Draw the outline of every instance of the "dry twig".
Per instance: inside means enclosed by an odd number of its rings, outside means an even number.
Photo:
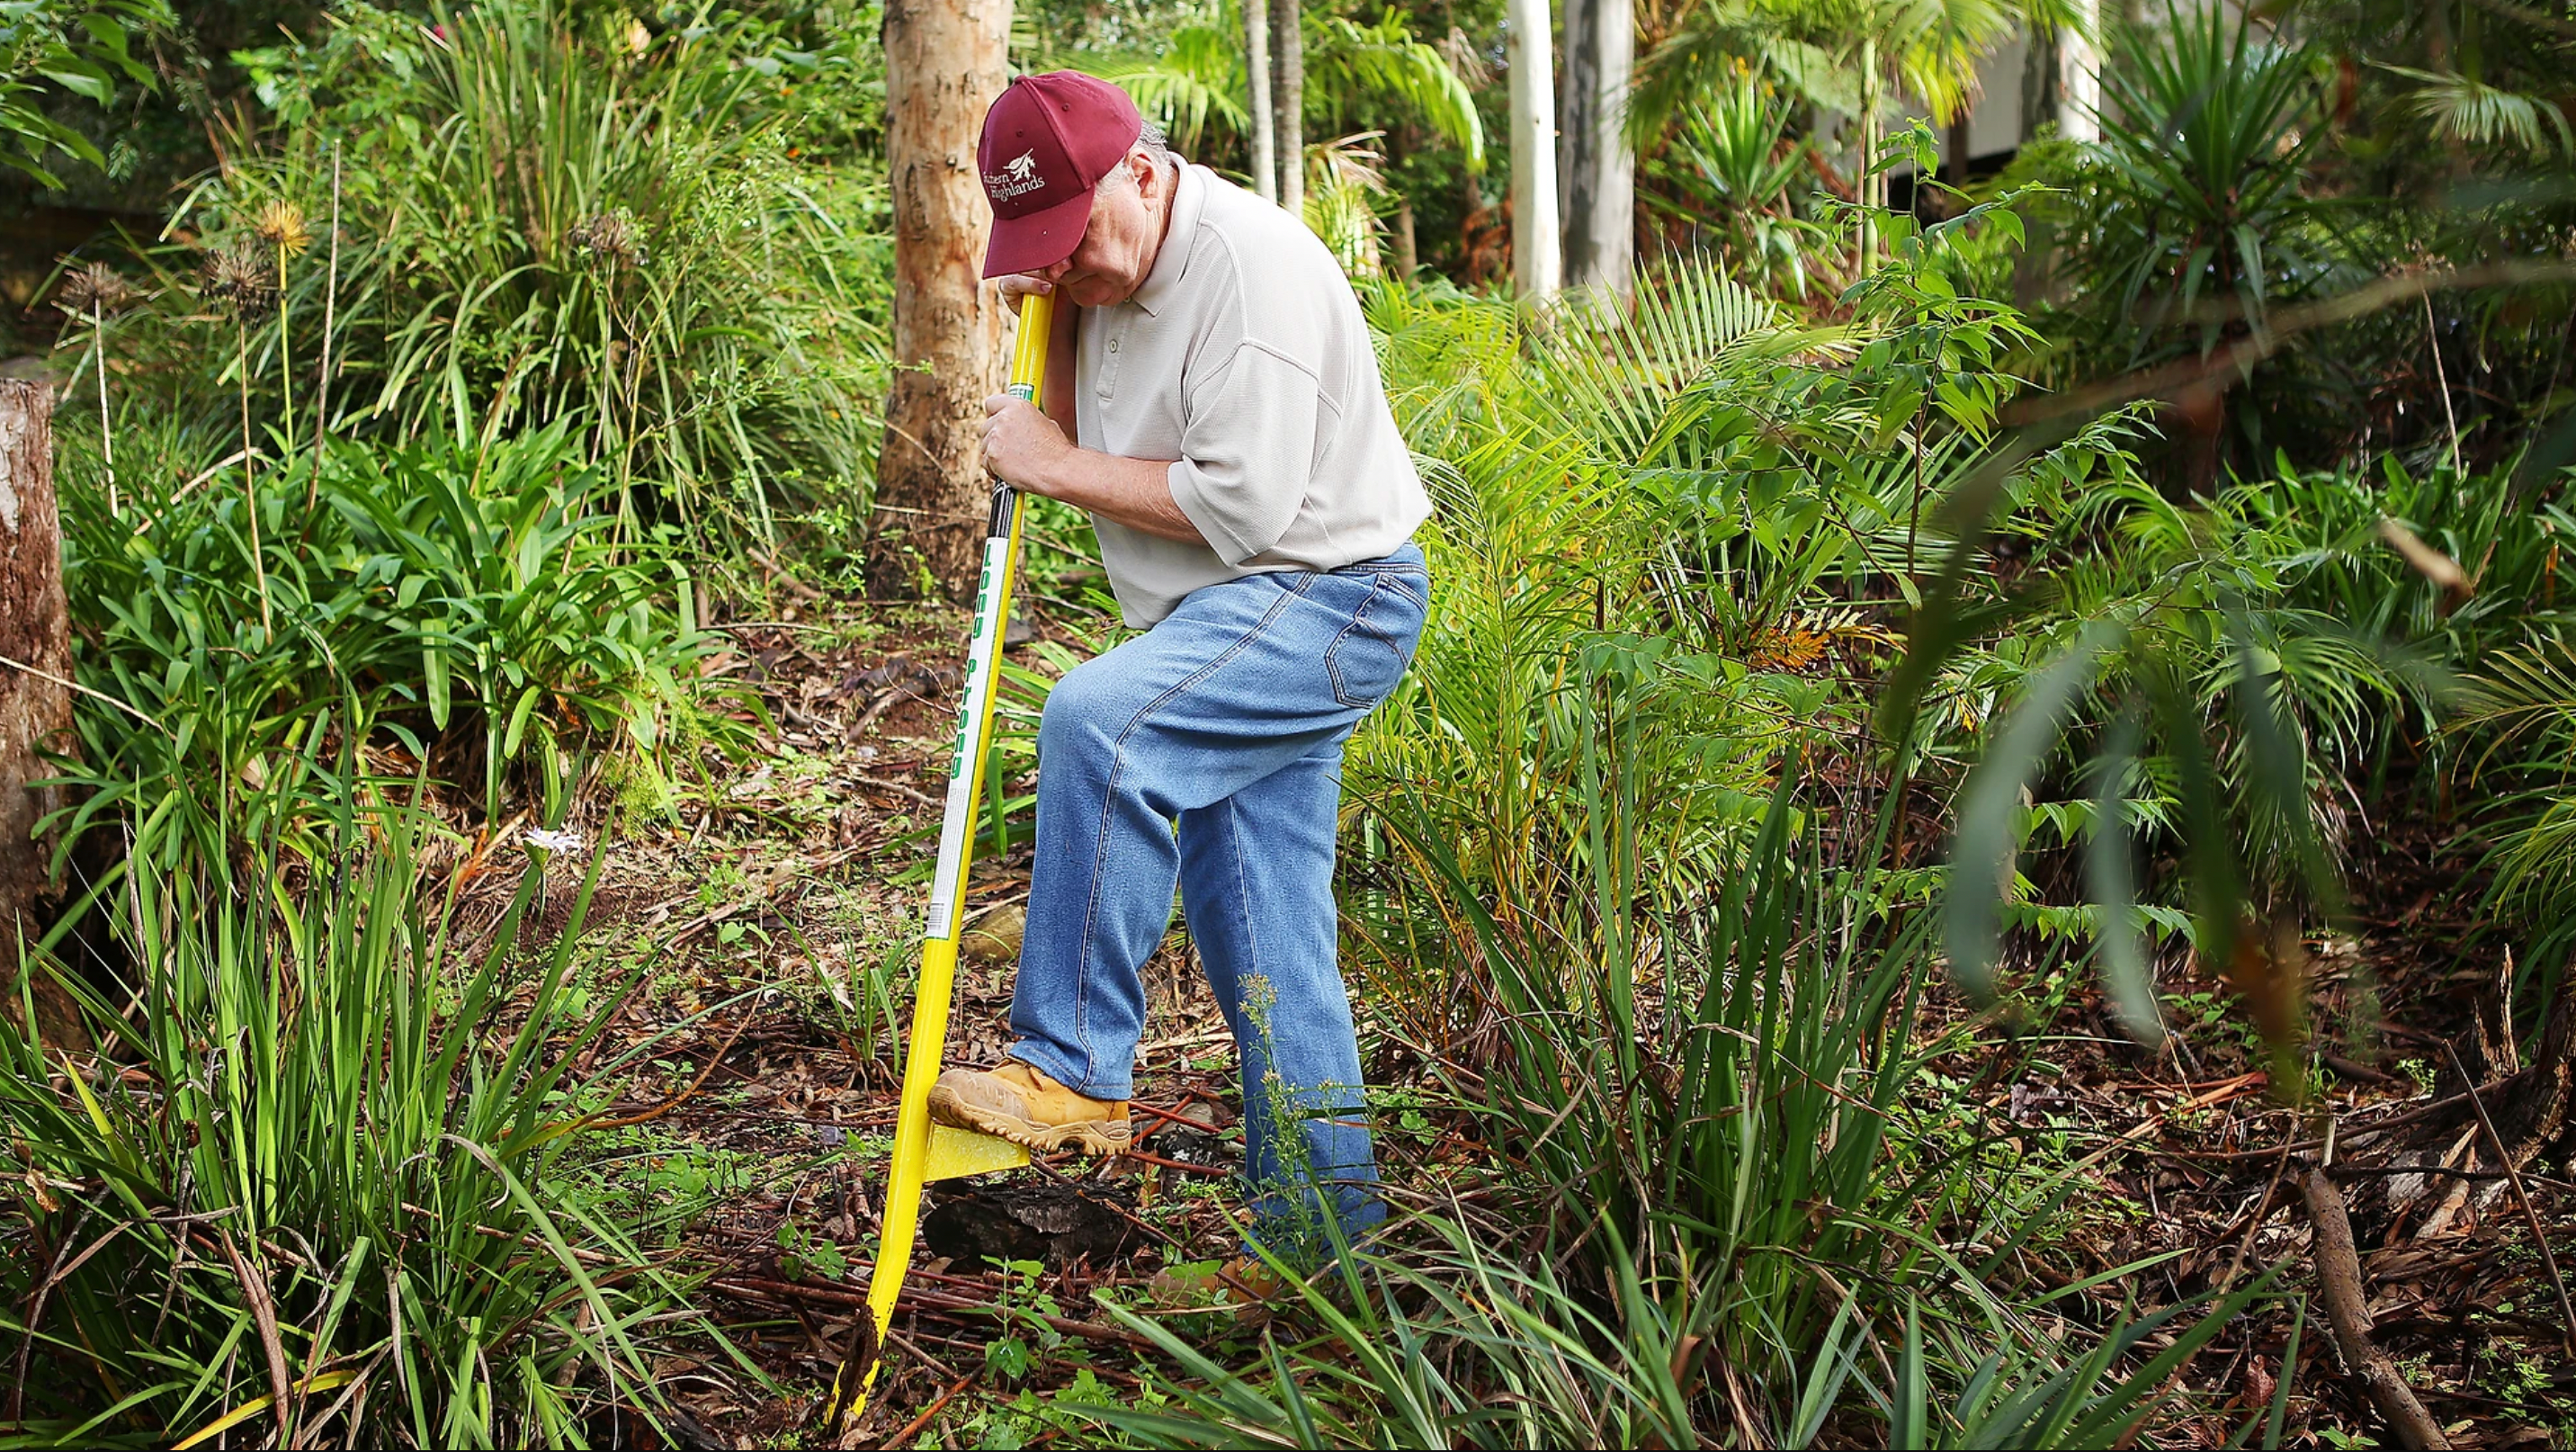
[[[2576,1305],[2571,1305],[2569,1292],[2552,1250],[2549,1237],[2508,1148],[2479,1096],[2473,1092],[2469,1097],[2479,1123],[2497,1155],[2503,1173],[2515,1195],[2548,1274],[2560,1309],[2563,1344],[2571,1356],[2576,1356]],[[2446,1039],[2442,1045],[2454,1071],[2464,1083],[2469,1077],[2454,1044]]]

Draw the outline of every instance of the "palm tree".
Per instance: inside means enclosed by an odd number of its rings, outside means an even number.
[[[1304,217],[1305,146],[1302,138],[1305,97],[1304,29],[1302,0],[1271,0],[1273,88],[1272,95],[1276,147],[1280,166],[1279,200],[1285,209]]]

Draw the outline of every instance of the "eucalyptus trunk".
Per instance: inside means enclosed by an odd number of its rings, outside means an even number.
[[[1273,108],[1273,91],[1269,43],[1268,0],[1241,0],[1249,97],[1248,101],[1250,168],[1258,194],[1267,202],[1277,203],[1279,199]]]
[[[2080,142],[2098,142],[2100,138],[2098,111],[2101,99],[2101,57],[2095,38],[2099,32],[2099,0],[2071,0],[2069,21],[2058,31],[2056,46],[2061,64],[2061,93],[2056,115],[2061,136]]]
[[[1858,152],[1856,197],[1860,207],[1857,272],[1863,276],[1875,270],[1878,248],[1878,212],[1883,201],[1882,178],[1877,167],[1879,90],[1879,58],[1875,39],[1863,39],[1860,51],[1860,92],[1857,137]]]
[[[1278,199],[1282,206],[1302,219],[1304,215],[1304,145],[1302,135],[1304,64],[1300,0],[1271,0],[1273,87],[1272,101],[1279,182]]]
[[[1516,288],[1526,301],[1546,301],[1559,291],[1562,280],[1554,118],[1552,34],[1548,0],[1507,0],[1506,10],[1511,159],[1513,268]]]
[[[1565,85],[1559,143],[1565,207],[1563,261],[1567,284],[1625,300],[1633,294],[1634,245],[1634,155],[1624,138],[1625,106],[1633,67],[1635,30],[1631,0],[1568,0],[1564,27]]]
[[[1007,83],[1006,44],[1011,14],[1010,0],[887,0],[882,27],[887,79],[887,154],[894,227],[893,346],[897,368],[886,408],[868,560],[868,589],[878,598],[914,596],[924,575],[953,601],[973,597],[990,495],[980,453],[983,400],[1002,388],[1004,308],[980,278],[992,217],[977,175],[976,148],[982,114]]]

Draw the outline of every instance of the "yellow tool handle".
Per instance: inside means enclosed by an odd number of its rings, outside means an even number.
[[[1003,634],[1009,614],[1025,502],[1017,491],[997,483],[979,585],[958,731],[927,920],[915,1010],[907,1047],[889,1182],[868,1296],[874,1335],[854,1345],[835,1382],[835,1409],[848,1393],[850,1414],[863,1410],[881,1364],[881,1352],[914,1247],[922,1192],[930,1166],[933,1131],[928,1115],[928,1097],[941,1069],[965,906],[964,889],[973,854],[975,821],[992,740]],[[1008,391],[1025,400],[1041,400],[1052,331],[1053,296],[1040,294],[1023,299]]]
[[[1050,293],[1029,295],[1023,299],[1007,391],[1044,409],[1043,385],[1053,333],[1052,318],[1056,298]]]

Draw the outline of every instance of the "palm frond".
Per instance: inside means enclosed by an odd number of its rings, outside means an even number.
[[[1629,467],[1643,462],[1673,403],[1732,345],[1773,321],[1773,305],[1725,276],[1714,262],[1704,258],[1671,265],[1639,289],[1635,312],[1603,318],[1572,319],[1538,345],[1533,363],[1542,381],[1531,397],[1540,415],[1569,434],[1586,438],[1606,457]]]
[[[1175,28],[1166,49],[1152,56],[1129,56],[1087,63],[1097,76],[1125,89],[1141,111],[1167,133],[1174,145],[1186,153],[1197,149],[1212,121],[1235,135],[1248,125],[1249,115],[1238,98],[1245,85],[1239,41],[1214,27],[1192,25]]]
[[[1445,49],[1412,36],[1400,14],[1390,11],[1375,26],[1363,26],[1341,16],[1326,17],[1317,29],[1317,44],[1309,51],[1310,85],[1320,82],[1353,91],[1370,91],[1413,107],[1434,131],[1463,149],[1469,171],[1481,171],[1485,161],[1484,136],[1474,94],[1454,68]]]
[[[2438,137],[2484,146],[2507,145],[2546,155],[2554,146],[2561,152],[2576,151],[2576,137],[2559,105],[2545,98],[2506,91],[2461,74],[2432,72],[2383,63],[2380,68],[2420,83],[2401,101],[2402,110],[2428,123]]]
[[[1317,143],[1306,147],[1307,189],[1305,199],[1306,220],[1351,277],[1375,277],[1383,271],[1379,241],[1378,199],[1390,195],[1383,174],[1384,156],[1370,145],[1384,133],[1369,130]]]

